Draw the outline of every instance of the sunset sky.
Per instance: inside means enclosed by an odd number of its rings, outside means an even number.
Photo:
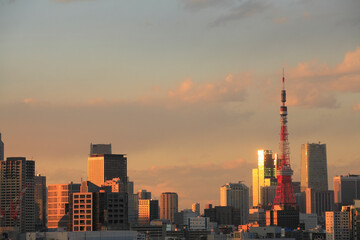
[[[329,182],[332,189],[332,177],[338,174],[360,173],[360,0],[292,0],[162,0],[140,1],[110,0],[0,0],[0,130],[5,147],[5,157],[23,156],[36,161],[37,172],[47,176],[47,184],[77,182],[87,177],[87,161],[90,143],[112,143],[113,153],[128,154],[128,175],[135,184],[135,190],[146,189],[152,192],[155,199],[165,190],[179,193],[180,209],[187,208],[194,202],[219,204],[219,188],[227,182],[245,181],[246,186],[251,186],[251,169],[257,165],[257,149],[270,149],[278,153],[280,125],[279,109],[282,72],[284,66],[289,110],[288,122],[291,164],[294,171],[293,180],[300,181],[300,148],[303,143],[320,141],[327,144],[328,169]]]

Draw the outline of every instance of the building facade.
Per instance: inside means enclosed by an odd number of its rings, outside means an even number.
[[[0,206],[1,210],[0,227],[18,227],[20,232],[26,232],[35,231],[35,199],[34,195],[35,171],[35,162],[22,157],[10,157],[5,160],[0,160]]]
[[[223,186],[220,189],[220,205],[223,206],[230,206],[239,211],[240,225],[246,224],[248,223],[249,209],[249,188],[244,184],[240,182],[238,183],[227,183]]]
[[[46,231],[47,215],[46,208],[47,210],[47,196],[46,181],[46,177],[39,174],[35,176],[35,187],[34,191],[35,201],[35,230],[41,232]]]
[[[165,192],[160,195],[160,218],[163,219],[167,219],[172,223],[174,223],[174,217],[176,212],[178,212],[178,197],[177,193],[171,192]]]
[[[258,167],[252,170],[252,180],[253,184],[252,189],[252,205],[254,206],[265,205],[262,201],[261,188],[271,186],[276,186],[276,161],[277,157],[274,158],[271,150],[264,150],[260,149],[262,150],[258,150]]]
[[[196,213],[198,217],[199,215],[200,217],[200,203],[196,202],[197,203],[193,203],[192,206],[192,211]]]
[[[0,135],[0,161],[3,160],[4,160],[4,144],[1,137],[1,132]]]
[[[341,176],[337,176],[333,178],[334,184],[334,201],[336,205],[353,205],[354,203],[354,199],[360,199],[360,175],[355,175],[347,174],[349,175]]]
[[[328,184],[327,163],[326,148],[326,144],[307,143],[301,145],[301,189],[303,192],[307,188],[311,188],[316,191],[328,191]]]
[[[139,225],[149,225],[152,220],[160,218],[159,217],[159,205],[158,200],[144,199],[139,199],[138,212],[138,221]]]
[[[92,154],[88,159],[88,180],[97,185],[102,186],[107,180],[111,180],[114,178],[120,178],[120,181],[126,185],[127,183],[127,159],[125,155],[119,154]]]
[[[152,199],[151,194],[152,193],[147,191],[147,190],[142,189],[138,191],[138,198],[141,199]]]
[[[70,194],[73,193],[80,192],[80,184],[73,184],[72,182],[68,184],[52,184],[48,185],[48,198],[47,202],[48,210],[47,225],[48,229],[57,230],[57,229],[64,230],[68,229],[69,219],[69,212],[65,211],[69,208],[69,202]]]
[[[350,213],[346,211],[328,211],[330,212],[326,212],[326,239],[329,240],[351,240],[350,221]]]
[[[334,209],[334,192],[332,191],[317,191],[311,188],[307,188],[306,190],[305,188],[306,204],[306,213],[309,214],[314,213],[312,214],[317,214],[318,218],[319,223],[325,223],[325,212],[328,211],[333,211]]]
[[[94,154],[112,154],[112,151],[111,144],[92,144],[91,142],[90,147],[90,156]]]

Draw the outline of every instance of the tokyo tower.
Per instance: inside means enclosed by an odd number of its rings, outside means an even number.
[[[275,206],[278,205],[285,206],[292,205],[296,205],[296,200],[294,196],[294,192],[292,182],[292,178],[293,172],[290,166],[289,147],[288,139],[287,122],[287,114],[286,97],[285,82],[284,71],[283,74],[282,83],[281,100],[282,104],[280,108],[280,121],[281,125],[280,138],[280,148],[279,161],[277,169],[277,182],[276,193],[273,205]]]

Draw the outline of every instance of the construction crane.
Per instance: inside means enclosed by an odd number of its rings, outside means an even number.
[[[10,204],[10,205],[5,208],[4,210],[0,209],[0,218],[3,218],[6,212],[8,212],[10,209],[11,211],[11,219],[15,220],[17,218],[18,212],[21,202],[26,190],[31,186],[31,183],[27,183],[22,190],[15,198]]]

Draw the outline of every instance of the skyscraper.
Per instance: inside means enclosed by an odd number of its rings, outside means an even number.
[[[275,166],[276,159],[273,158],[273,155],[271,150],[264,150],[260,149],[262,150],[258,150],[258,168],[254,169],[253,168],[252,175],[253,181],[252,196],[253,206],[263,205],[265,203],[261,201],[264,199],[261,194],[262,192],[262,188],[264,187],[275,186],[276,184],[276,164]],[[272,204],[273,200],[272,198],[271,202]]]
[[[192,211],[196,213],[198,217],[199,215],[200,217],[200,203],[196,202],[197,203],[193,203],[192,206]]]
[[[240,224],[247,224],[248,222],[249,208],[249,188],[244,184],[240,182],[238,183],[227,183],[223,186],[220,189],[220,205],[223,206],[230,206],[237,210],[239,215],[240,221],[239,225]]]
[[[48,219],[47,217],[48,225],[48,229],[57,229],[66,230],[68,226],[69,222],[69,215],[66,211],[68,207],[70,201],[69,196],[70,198],[71,193],[80,192],[80,184],[73,184],[72,182],[68,184],[52,184],[48,185]]]
[[[91,142],[90,147],[90,155],[97,154],[112,154],[112,151],[111,144],[92,144]]]
[[[35,230],[35,213],[34,190],[35,164],[34,160],[27,160],[23,157],[10,157],[5,160],[0,160],[0,207],[1,211],[0,226],[3,227],[19,227],[20,232],[30,232]]]
[[[46,225],[47,221],[46,217],[47,215],[46,211],[47,207],[47,200],[46,181],[46,177],[39,174],[35,176],[35,188],[34,192],[35,198],[35,230],[38,231],[46,231]]]
[[[174,223],[174,216],[177,211],[178,213],[178,197],[177,193],[171,192],[165,192],[160,195],[160,218],[163,219],[167,219],[172,223]]]
[[[151,192],[146,191],[148,190],[141,189],[143,190],[139,190],[138,193],[138,198],[141,199],[151,199]]]
[[[327,191],[328,189],[327,161],[326,152],[326,144],[307,143],[301,145],[301,191],[305,191],[306,188],[311,188],[316,191]]]
[[[144,199],[139,199],[138,212],[138,221],[139,225],[149,225],[151,220],[158,219],[159,205],[158,200]]]
[[[1,132],[0,135],[0,161],[3,160],[4,160],[4,144],[1,138]]]
[[[355,175],[347,174],[349,175],[341,176],[337,176],[333,178],[334,184],[334,201],[336,205],[350,205],[354,204],[354,199],[360,199],[360,175]]]
[[[97,185],[102,186],[106,180],[111,180],[114,178],[120,178],[120,180],[124,185],[126,189],[127,181],[127,160],[126,155],[118,154],[92,154],[88,159],[88,180]]]

